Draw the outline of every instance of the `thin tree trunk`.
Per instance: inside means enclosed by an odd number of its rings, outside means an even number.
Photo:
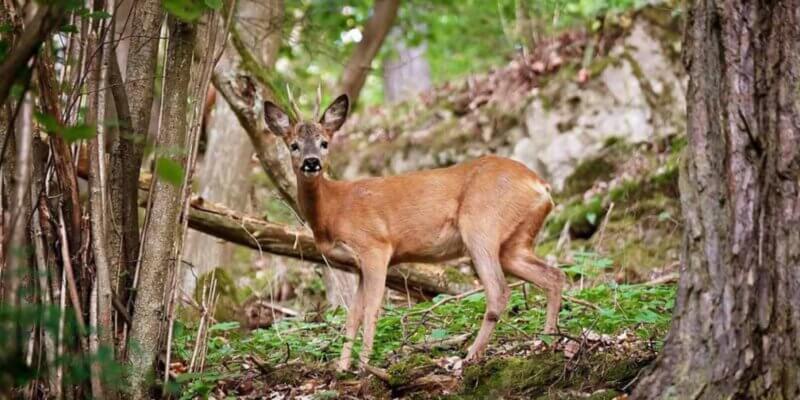
[[[128,298],[127,289],[131,283],[139,254],[138,180],[151,117],[157,69],[158,43],[164,14],[160,0],[135,1],[131,10],[132,16],[129,23],[135,33],[131,38],[125,74],[125,91],[114,91],[114,98],[118,115],[122,124],[120,128],[120,138],[112,144],[109,180],[111,187],[111,206],[115,211],[112,226],[119,228],[122,239],[121,250],[115,249],[113,254],[121,254],[121,259],[109,261],[121,268],[118,292],[123,301]],[[111,77],[112,83],[122,80],[122,66],[117,70],[112,63]],[[120,104],[121,100],[128,104],[130,124],[124,120]]]
[[[53,29],[57,27],[62,19],[64,12],[58,5],[51,4],[41,6],[20,37],[15,46],[0,66],[0,104],[5,103],[6,99],[18,73],[36,53],[41,45],[46,39]]]
[[[525,54],[530,54],[534,49],[536,43],[535,36],[534,21],[531,19],[529,9],[529,2],[524,0],[516,0],[515,8],[516,30],[517,37],[523,47]]]
[[[89,67],[90,73],[88,88],[89,97],[86,115],[86,123],[96,127],[97,134],[89,143],[89,192],[91,235],[91,247],[94,258],[95,272],[91,301],[97,303],[90,306],[95,312],[92,320],[96,330],[92,333],[98,337],[95,352],[101,347],[113,351],[114,347],[112,319],[112,296],[109,261],[107,219],[108,213],[106,201],[107,197],[105,170],[105,141],[107,132],[104,115],[107,92],[100,87],[106,80],[103,65],[103,53],[112,50],[108,47],[102,46]],[[92,386],[94,398],[106,398],[112,395],[105,390],[99,377],[93,377]],[[93,365],[93,375],[100,375],[100,366],[96,360]],[[90,48],[95,48],[97,40],[89,40]]]
[[[800,108],[798,102],[800,71],[800,1],[726,1],[698,0],[692,4],[688,17],[685,45],[685,62],[690,78],[687,98],[689,143],[680,180],[683,214],[686,218],[681,276],[671,331],[652,372],[639,383],[633,398],[739,399],[800,399],[800,207]]]
[[[9,199],[9,204],[10,217],[8,221],[9,236],[3,238],[4,252],[6,259],[5,267],[2,271],[3,283],[3,295],[6,306],[12,309],[19,306],[20,300],[20,289],[22,277],[27,275],[29,246],[30,243],[26,227],[32,210],[30,206],[30,184],[32,172],[32,101],[29,93],[22,100],[21,107],[16,119],[14,131],[8,133],[14,135],[11,141],[11,149],[14,153],[14,157],[8,161],[13,162],[14,167],[8,170],[12,179],[5,181],[12,193]],[[4,346],[8,346],[7,350],[22,351],[18,336],[14,335]]]
[[[151,211],[150,218],[145,229],[146,244],[143,250],[130,339],[134,344],[129,356],[131,367],[128,383],[134,399],[149,398],[150,382],[146,378],[153,373],[154,361],[159,350],[160,336],[165,315],[164,300],[168,273],[176,265],[174,246],[180,232],[179,216],[183,205],[182,188],[157,178],[152,188]],[[190,71],[196,33],[192,26],[169,17],[169,44],[167,56],[167,73],[164,104],[164,120],[157,144],[159,148],[173,150],[169,158],[186,168],[187,157],[174,154],[174,149],[185,147],[188,129],[187,114],[189,110],[187,102],[190,79]]]
[[[351,104],[356,105],[361,90],[371,70],[371,64],[393,24],[398,12],[400,0],[376,0],[373,9],[373,14],[366,23],[361,41],[358,45],[345,66],[341,80],[341,91],[349,95]]]
[[[424,43],[418,46],[409,48],[399,37],[394,46],[396,57],[383,59],[383,70],[384,100],[390,103],[394,103],[409,99],[431,87],[431,72],[429,63],[425,56],[426,48]]]

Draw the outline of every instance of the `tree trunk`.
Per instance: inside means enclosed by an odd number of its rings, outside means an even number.
[[[529,8],[529,2],[522,0],[517,0],[515,6],[515,28],[516,34],[521,46],[522,46],[525,54],[530,54],[534,49],[536,43],[535,36],[534,22],[530,16]]]
[[[136,33],[131,38],[125,73],[125,91],[116,91],[114,96],[118,116],[122,117],[122,112],[119,108],[120,95],[125,93],[129,108],[130,126],[120,126],[120,138],[112,144],[110,173],[111,193],[111,207],[115,212],[111,225],[120,231],[110,236],[122,235],[122,242],[112,241],[113,245],[123,247],[114,249],[111,253],[122,256],[117,260],[111,260],[112,264],[119,266],[120,273],[126,275],[121,278],[118,290],[124,301],[127,297],[127,289],[130,285],[139,254],[138,180],[149,126],[154,94],[158,45],[163,15],[160,0],[135,1],[131,10],[130,24]],[[122,66],[120,66],[118,79],[122,78]],[[117,276],[112,276],[112,280],[117,280]]]
[[[129,354],[131,369],[129,383],[134,399],[150,398],[147,377],[153,370],[154,361],[159,349],[161,328],[165,318],[164,299],[168,273],[176,265],[174,246],[180,232],[179,218],[183,204],[181,185],[175,185],[156,178],[152,191],[150,218],[145,230],[146,245],[143,250],[135,301],[135,305],[130,337],[132,344]],[[157,143],[158,147],[171,152],[167,157],[178,163],[186,171],[187,157],[174,151],[185,147],[188,128],[188,94],[195,36],[195,30],[191,24],[181,22],[169,17],[169,44],[166,62],[167,62],[165,96],[164,121]]]
[[[367,22],[363,33],[363,37],[348,61],[344,69],[341,81],[341,91],[349,95],[351,105],[355,106],[362,88],[371,69],[371,64],[393,24],[398,12],[400,0],[376,0],[373,10],[373,14]]]
[[[688,16],[684,56],[690,79],[687,98],[689,143],[681,176],[681,201],[686,223],[681,275],[672,326],[660,356],[649,375],[643,378],[634,392],[634,398],[743,398],[800,399],[800,221],[800,113],[798,105],[800,66],[800,0],[719,2],[700,0],[693,3]]]
[[[206,151],[197,178],[200,196],[208,200],[222,203],[239,210],[247,209],[249,191],[252,187],[251,179],[253,146],[248,136],[242,133],[236,116],[225,101],[216,101],[208,132]],[[281,28],[283,20],[283,0],[271,0],[263,4],[251,0],[238,3],[237,18],[258,29],[246,30],[255,34],[242,35],[243,42],[253,53],[259,55],[264,66],[269,68],[273,65],[281,43]],[[183,285],[187,293],[193,293],[196,277],[219,266],[226,266],[232,262],[234,245],[196,231],[191,231],[188,235],[184,254],[195,270],[185,272]],[[238,61],[236,49],[229,43],[217,67],[220,70],[232,69]]]
[[[383,69],[384,99],[390,103],[394,103],[409,99],[418,94],[431,88],[431,72],[429,63],[425,55],[426,49],[424,44],[410,48],[403,42],[398,40],[395,49],[397,56],[385,59]]]

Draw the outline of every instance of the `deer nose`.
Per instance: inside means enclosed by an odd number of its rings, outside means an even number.
[[[316,172],[321,170],[321,162],[319,158],[315,157],[311,157],[303,160],[301,168],[304,172]]]

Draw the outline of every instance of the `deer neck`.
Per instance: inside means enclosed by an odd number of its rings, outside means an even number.
[[[303,216],[316,236],[326,231],[325,220],[325,211],[324,204],[335,204],[335,199],[331,198],[336,194],[331,189],[331,181],[321,175],[311,178],[298,177],[298,205]]]

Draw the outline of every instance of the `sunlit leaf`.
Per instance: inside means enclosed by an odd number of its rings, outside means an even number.
[[[219,10],[221,9],[223,4],[221,0],[205,0],[205,3],[208,8],[215,10]]]
[[[156,161],[156,173],[159,178],[173,185],[178,186],[182,184],[184,176],[184,169],[179,163],[171,159],[163,157],[159,157]]]
[[[60,32],[67,33],[78,33],[78,31],[77,27],[73,24],[68,24],[66,25],[65,25],[60,28]]]
[[[210,332],[219,331],[227,331],[237,329],[240,327],[240,323],[236,321],[231,321],[227,322],[223,322],[217,323],[211,326],[209,329]]]
[[[80,140],[93,138],[95,135],[95,128],[84,124],[74,126],[65,128],[61,131],[61,136],[69,143],[73,143]]]
[[[199,18],[207,8],[203,0],[163,0],[162,4],[165,10],[172,15],[186,22],[193,22]]]
[[[61,127],[54,116],[47,114],[36,112],[34,116],[36,120],[48,134],[56,134],[60,133]]]
[[[448,331],[446,329],[436,328],[431,333],[430,337],[434,340],[441,340],[445,339],[448,335]]]

